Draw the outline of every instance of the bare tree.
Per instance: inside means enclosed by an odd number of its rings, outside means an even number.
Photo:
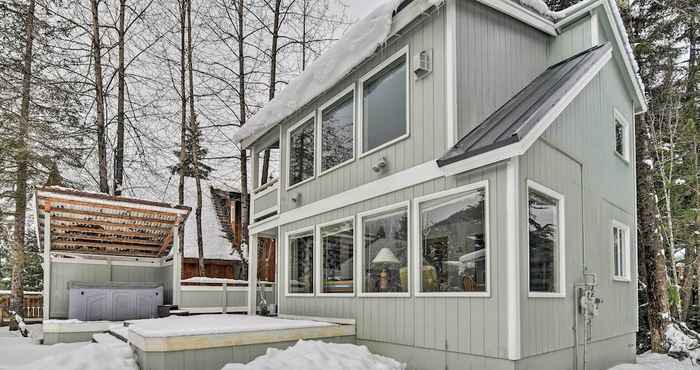
[[[104,193],[109,193],[109,189],[107,167],[107,137],[105,121],[104,104],[104,93],[102,75],[102,57],[100,31],[98,0],[91,0],[92,28],[92,54],[94,62],[94,75],[96,114],[97,143],[99,174],[99,190]]]
[[[118,85],[117,108],[117,142],[114,154],[114,168],[113,189],[115,195],[121,195],[123,186],[124,166],[124,153],[125,109],[124,105],[125,95],[125,63],[124,59],[125,47],[125,22],[126,0],[119,0],[119,14],[118,37]]]

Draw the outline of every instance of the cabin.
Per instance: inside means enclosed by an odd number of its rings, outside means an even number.
[[[643,89],[617,6],[613,0],[586,0],[560,13],[545,10],[538,1],[480,0],[414,0],[379,6],[249,120],[239,133],[242,146],[251,152],[253,178],[251,244],[262,238],[277,241],[278,310],[281,315],[352,322],[356,329],[356,343],[365,345],[373,352],[406,362],[410,369],[606,369],[620,363],[634,362],[637,326],[636,257],[635,115],[646,111]],[[249,291],[249,314],[256,314],[257,300]],[[279,171],[269,174],[269,158],[275,158]],[[251,267],[249,286],[256,285],[257,274]],[[253,268],[258,255],[253,249],[249,256]]]

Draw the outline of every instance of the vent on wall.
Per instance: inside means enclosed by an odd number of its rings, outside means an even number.
[[[420,79],[424,78],[432,72],[432,48],[427,50],[423,50],[414,55],[413,60],[413,70],[417,78]]]

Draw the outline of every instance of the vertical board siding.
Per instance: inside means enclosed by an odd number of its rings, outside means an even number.
[[[442,350],[491,357],[504,357],[507,352],[507,331],[502,314],[506,312],[505,285],[505,261],[500,252],[505,246],[504,224],[500,216],[505,213],[506,169],[502,164],[454,177],[438,179],[390,194],[368,200],[280,227],[280,239],[289,232],[328,221],[350,216],[355,216],[359,213],[402,202],[444,190],[485,180],[489,180],[489,209],[490,297],[415,297],[413,293],[411,297],[287,297],[282,293],[279,311],[286,314],[356,319],[357,339],[437,350]],[[285,280],[286,266],[281,266],[279,273],[282,286]],[[417,253],[417,241],[411,240],[411,253]],[[413,260],[409,265],[412,274],[418,272]],[[285,253],[285,241],[281,240],[281,253]],[[409,233],[414,228],[409,219]],[[411,213],[411,218],[418,216]],[[355,245],[356,252],[360,245]]]
[[[525,179],[540,179],[542,184],[562,193],[557,187],[562,187],[566,196],[567,272],[567,296],[565,300],[527,298],[527,229],[522,230],[521,243],[525,252],[522,258],[522,337],[524,355],[535,355],[554,350],[567,348],[573,345],[572,327],[574,318],[574,301],[573,283],[582,281],[584,268],[598,276],[598,294],[604,301],[593,323],[593,340],[597,341],[635,332],[637,328],[637,313],[629,308],[637,306],[636,284],[612,280],[611,221],[615,219],[628,225],[633,232],[635,228],[635,203],[634,142],[632,137],[629,141],[631,157],[629,164],[614,154],[614,108],[629,121],[631,137],[634,130],[634,122],[632,100],[627,92],[617,64],[611,60],[552,125],[543,136],[526,154],[521,166],[521,186],[525,186]],[[636,234],[631,232],[630,268],[632,281],[636,281]],[[578,233],[577,240],[572,240],[574,231]],[[521,217],[527,217],[525,206]],[[520,204],[526,204],[524,194]],[[582,182],[576,186],[574,179]],[[565,154],[554,149],[561,149]]]
[[[475,1],[457,1],[457,48],[456,52],[457,62],[457,138],[462,137],[528,84],[547,67],[547,44],[548,36],[532,27],[500,13]]]
[[[592,47],[591,21],[590,16],[566,26],[561,34],[555,39],[551,39],[549,46],[548,64],[555,64],[580,52]]]

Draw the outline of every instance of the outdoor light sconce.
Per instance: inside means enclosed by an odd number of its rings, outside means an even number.
[[[372,165],[372,170],[376,173],[381,173],[385,171],[387,166],[387,162],[385,158],[386,157],[381,157],[377,162]]]

